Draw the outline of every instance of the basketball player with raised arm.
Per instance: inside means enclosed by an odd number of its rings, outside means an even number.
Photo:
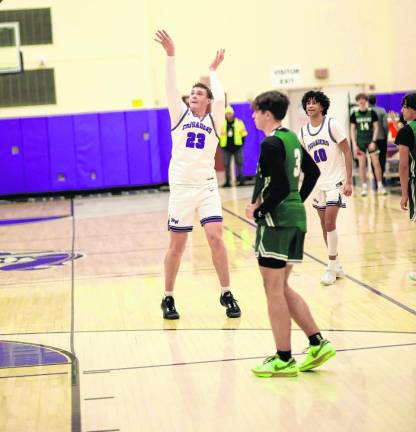
[[[313,207],[317,209],[320,220],[324,238],[328,251],[328,267],[321,279],[321,284],[328,285],[334,284],[337,278],[341,278],[345,276],[338,259],[338,236],[336,228],[336,223],[339,209],[346,207],[344,196],[352,195],[352,155],[346,135],[337,121],[327,116],[327,112],[330,105],[330,99],[321,91],[309,91],[302,97],[302,106],[309,118],[309,122],[301,128],[298,137],[305,148],[317,164],[321,172],[317,185],[316,194],[313,200]]]
[[[297,292],[290,287],[288,281],[294,262],[302,262],[306,229],[306,213],[303,203],[312,191],[320,174],[317,166],[298,140],[296,134],[281,126],[289,105],[288,96],[276,91],[270,91],[261,94],[254,99],[253,106],[254,110],[253,117],[257,128],[266,133],[266,138],[262,141],[257,168],[256,180],[251,203],[246,206],[246,216],[256,221],[257,225],[255,250],[266,293],[269,317],[277,352],[262,363],[252,368],[252,372],[259,377],[296,377],[299,371],[306,371],[320,366],[336,354],[335,348],[322,336],[306,302]],[[295,321],[307,336],[310,344],[306,357],[298,368],[291,351],[291,318]],[[304,173],[302,185],[299,191],[300,172]]]
[[[221,288],[220,304],[226,308],[226,313],[229,318],[240,317],[241,311],[230,290],[230,281],[227,255],[222,234],[222,209],[214,166],[214,159],[219,139],[219,135],[225,116],[225,94],[215,71],[224,59],[224,50],[219,50],[209,68],[211,89],[202,83],[195,84],[191,91],[188,106],[182,101],[176,82],[175,49],[174,42],[165,30],[156,32],[155,41],[162,45],[167,54],[166,63],[166,88],[169,112],[171,121],[172,144],[172,155],[169,167],[169,181],[170,191],[168,215],[168,228],[170,232],[170,243],[164,262],[165,292],[161,305],[164,319],[179,319],[179,314],[175,308],[174,293],[174,285],[187,239],[188,233],[192,231],[195,209],[199,212],[200,222],[204,229],[211,250],[212,260],[218,276]]]

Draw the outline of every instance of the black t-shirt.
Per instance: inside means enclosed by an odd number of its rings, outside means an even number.
[[[230,150],[234,147],[234,120],[230,122],[230,121],[227,120],[227,149],[231,149]]]
[[[259,164],[263,177],[270,177],[270,183],[267,189],[267,195],[259,209],[263,214],[269,212],[288,196],[290,191],[290,187],[286,172],[284,163],[286,158],[286,153],[284,144],[282,140],[275,136],[268,136],[262,141],[259,159]],[[311,157],[301,145],[302,156],[301,169],[305,175],[299,192],[302,200],[304,202],[313,189],[320,174],[319,169]],[[254,203],[256,197],[254,195],[253,201]]]
[[[407,123],[404,127],[399,130],[397,135],[395,139],[395,145],[401,145],[405,146],[409,148],[409,176],[414,177],[415,173],[411,171],[412,163],[412,159],[410,153],[416,154],[416,148],[415,135],[411,127]]]
[[[378,122],[378,117],[375,111],[369,108],[370,109],[368,109],[364,111],[360,111],[360,113],[364,115],[365,114],[369,111],[371,112],[371,116],[372,122]],[[353,111],[350,117],[350,122],[354,124],[358,123],[357,122],[356,119],[356,115],[357,111]]]
[[[397,135],[395,139],[395,144],[398,145],[403,145],[410,148],[409,149],[409,150],[413,148],[415,145],[415,137],[413,131],[409,125],[405,125],[404,127],[399,130]]]

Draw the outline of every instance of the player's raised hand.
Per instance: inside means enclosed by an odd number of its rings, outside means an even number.
[[[173,40],[171,38],[165,30],[158,30],[155,35],[155,36],[154,40],[163,46],[168,56],[174,56],[175,54],[175,49]]]
[[[215,71],[222,62],[224,59],[224,57],[225,49],[221,49],[217,51],[215,59],[214,59],[209,68],[209,70],[211,70]]]

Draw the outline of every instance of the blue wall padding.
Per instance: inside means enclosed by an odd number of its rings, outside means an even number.
[[[157,114],[157,110],[148,111],[148,119],[149,145],[149,162],[150,166],[151,178],[152,183],[157,184],[162,182],[161,178],[160,159],[159,133],[158,124]]]
[[[22,139],[24,148],[25,191],[29,193],[33,192],[35,193],[51,190],[49,154],[49,144],[47,126],[47,117],[41,118],[27,118],[21,120]]]
[[[102,169],[102,163],[100,143],[100,136],[98,114],[73,115],[76,160],[77,184],[77,189],[91,189],[103,187],[104,185]]]
[[[144,111],[134,111],[125,113],[126,121],[126,131],[128,150],[129,178],[130,185],[152,185],[151,164],[151,158],[150,139],[148,117],[148,112],[143,110]]]
[[[254,175],[256,171],[257,162],[260,148],[260,143],[264,138],[264,133],[256,129],[252,116],[253,112],[249,103],[232,104],[236,118],[237,117],[243,121],[246,127],[248,134],[245,141],[243,149],[243,174],[247,176]]]
[[[380,93],[375,95],[377,99],[376,104],[384,108],[387,112],[392,111],[397,112],[397,113],[401,111],[401,102],[404,95],[411,92],[400,92],[396,93]]]
[[[159,159],[158,163],[160,168],[160,182],[168,182],[168,169],[172,151],[171,128],[171,124],[169,114],[167,109],[157,109],[156,112],[157,117],[158,137]]]
[[[164,109],[140,110],[121,112],[101,113],[0,120],[0,195],[23,194],[34,192],[51,192],[59,190],[85,190],[129,186],[150,186],[166,182],[168,178],[168,170],[172,145],[170,133],[170,121],[168,110]],[[248,134],[243,151],[244,160],[243,171],[245,175],[255,175],[260,142],[264,137],[263,133],[255,129],[250,103],[232,103],[236,116],[244,121]],[[404,93],[378,95],[378,104],[388,110],[399,111]],[[11,146],[19,146],[18,155],[11,155]],[[65,180],[58,181],[59,174],[64,176]],[[96,178],[92,178],[92,172]]]
[[[51,185],[53,190],[61,190],[76,189],[77,185],[76,170],[76,164],[73,121],[72,116],[57,116],[48,118],[48,133],[49,145],[50,167]]]
[[[20,193],[25,190],[24,162],[23,157],[23,147],[21,137],[21,131],[20,120],[0,120],[0,194],[15,194]],[[18,148],[18,153],[14,155],[12,153],[12,148],[14,147]]]
[[[110,187],[129,186],[128,164],[127,140],[125,130],[125,116],[121,111],[116,113],[105,113],[99,115],[101,145],[102,165],[104,181],[104,186],[110,188]]]

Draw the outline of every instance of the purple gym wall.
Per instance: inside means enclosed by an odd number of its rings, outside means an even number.
[[[11,195],[63,191],[90,190],[105,188],[144,186],[150,186],[168,182],[168,169],[172,145],[170,133],[170,122],[168,109],[158,109],[118,112],[53,116],[0,120],[0,195]],[[260,143],[265,135],[255,128],[250,103],[232,103],[236,116],[244,121],[248,132],[243,151],[244,162],[243,171],[247,177],[255,174]],[[379,94],[376,102],[387,110],[399,111],[404,92],[394,94]]]
[[[0,121],[0,195],[15,194],[22,193],[25,189],[24,163],[23,156],[23,147],[22,142],[20,120],[16,119],[17,120],[4,120]]]

